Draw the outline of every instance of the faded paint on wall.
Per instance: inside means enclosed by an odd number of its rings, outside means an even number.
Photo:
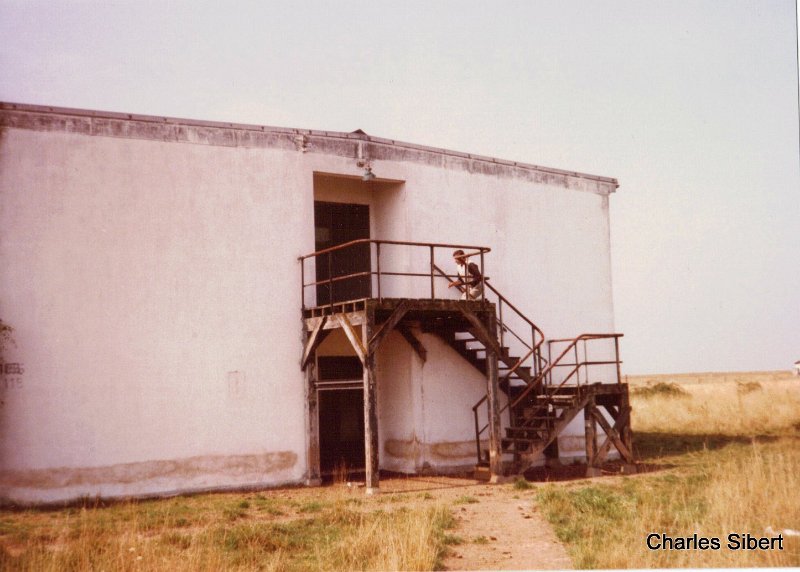
[[[607,196],[617,181],[368,137],[88,112],[58,112],[0,104],[0,314],[15,330],[16,347],[9,348],[6,362],[23,364],[24,373],[6,378],[0,408],[0,471],[19,476],[66,467],[111,467],[173,459],[294,454],[297,460],[277,473],[249,474],[250,485],[302,482],[307,470],[304,380],[298,364],[302,351],[298,256],[314,251],[313,205],[314,197],[370,203],[375,238],[490,245],[486,268],[493,284],[551,337],[573,336],[585,330],[613,331]],[[378,357],[381,466],[414,472],[427,462],[445,468],[453,457],[437,453],[436,444],[468,443],[474,434],[471,407],[485,391],[485,379],[438,338],[419,335],[429,352],[425,365],[399,336],[391,334]],[[384,267],[406,272],[427,263],[427,256],[386,249]],[[384,295],[430,295],[428,279],[383,284]],[[204,487],[243,486],[242,478],[202,467]],[[392,455],[394,444],[416,439],[423,445],[413,461]],[[184,477],[165,475],[152,490],[174,491],[193,486]],[[138,494],[136,483],[91,485],[115,495]],[[378,182],[362,184],[357,156],[368,157]],[[46,489],[48,501],[85,492]],[[437,264],[452,272],[448,252],[436,252]],[[458,297],[439,283],[436,296]],[[35,499],[37,492],[26,489],[25,499]]]
[[[181,490],[199,490],[216,487],[210,477],[216,475],[226,478],[230,487],[237,482],[247,486],[266,478],[287,480],[298,459],[294,452],[285,451],[258,455],[208,456],[162,461],[127,463],[104,467],[35,469],[0,471],[0,492],[3,498],[12,498],[19,502],[53,501],[68,498],[91,496],[140,495],[161,493],[174,482],[181,482]]]

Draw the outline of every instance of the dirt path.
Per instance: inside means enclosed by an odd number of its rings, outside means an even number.
[[[469,479],[420,478],[381,481],[382,494],[415,490],[423,490],[451,507],[457,520],[457,527],[449,533],[459,539],[459,543],[451,546],[451,553],[444,562],[446,570],[495,570],[572,569],[572,564],[564,547],[557,539],[551,527],[537,510],[530,491],[517,491],[510,485],[488,485]]]

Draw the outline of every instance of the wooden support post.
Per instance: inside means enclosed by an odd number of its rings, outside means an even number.
[[[307,472],[305,482],[306,486],[321,486],[321,470],[319,436],[319,412],[318,408],[319,394],[316,387],[317,375],[316,360],[311,358],[305,369],[306,399],[307,455]]]
[[[556,467],[561,466],[559,449],[558,442],[558,437],[556,436],[553,440],[544,450],[545,458],[546,458],[545,463],[547,467]]]
[[[368,348],[363,363],[364,418],[365,426],[365,456],[366,494],[377,494],[379,487],[379,450],[377,404],[377,386],[375,374],[376,352]],[[362,339],[369,340],[373,334],[374,324],[374,309],[368,306],[365,312],[365,318],[362,328]]]
[[[625,460],[632,464],[633,458],[632,453],[622,440],[616,428],[624,426],[629,422],[629,411],[622,411],[612,427],[598,409],[594,408],[592,412],[593,416],[601,426],[606,434],[606,439],[600,447],[598,452],[600,460],[604,460],[611,446],[614,445]]]
[[[595,406],[595,397],[591,394],[584,409],[585,427],[585,443],[587,462],[587,478],[601,475],[600,467],[596,466],[597,456],[597,434],[596,421],[593,413]]]
[[[502,433],[498,397],[498,354],[496,350],[486,344],[487,384],[488,424],[489,438],[489,449],[490,481],[494,483],[500,482],[503,476],[501,439]],[[488,330],[492,332],[496,331],[496,319],[492,313]]]
[[[630,421],[631,413],[631,409],[628,390],[626,387],[620,398],[620,417],[625,413],[627,421],[620,428],[620,434],[623,443],[631,453],[631,458],[628,462],[634,466],[635,458],[633,455],[633,441]]]

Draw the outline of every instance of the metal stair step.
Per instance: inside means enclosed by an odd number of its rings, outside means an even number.
[[[531,378],[531,372],[532,368],[529,366],[521,366],[515,369],[515,373],[522,372],[526,377]],[[503,365],[499,365],[499,371],[504,371],[513,369],[513,365],[510,366],[499,362]]]

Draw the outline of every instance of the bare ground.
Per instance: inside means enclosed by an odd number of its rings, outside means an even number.
[[[551,527],[538,511],[529,494],[515,490],[513,485],[491,485],[464,478],[440,477],[387,478],[381,481],[381,495],[392,495],[415,491],[423,494],[431,501],[440,502],[452,508],[457,522],[456,528],[448,532],[461,542],[450,547],[450,553],[444,563],[446,570],[494,570],[571,569],[572,564],[563,545],[558,541]]]

